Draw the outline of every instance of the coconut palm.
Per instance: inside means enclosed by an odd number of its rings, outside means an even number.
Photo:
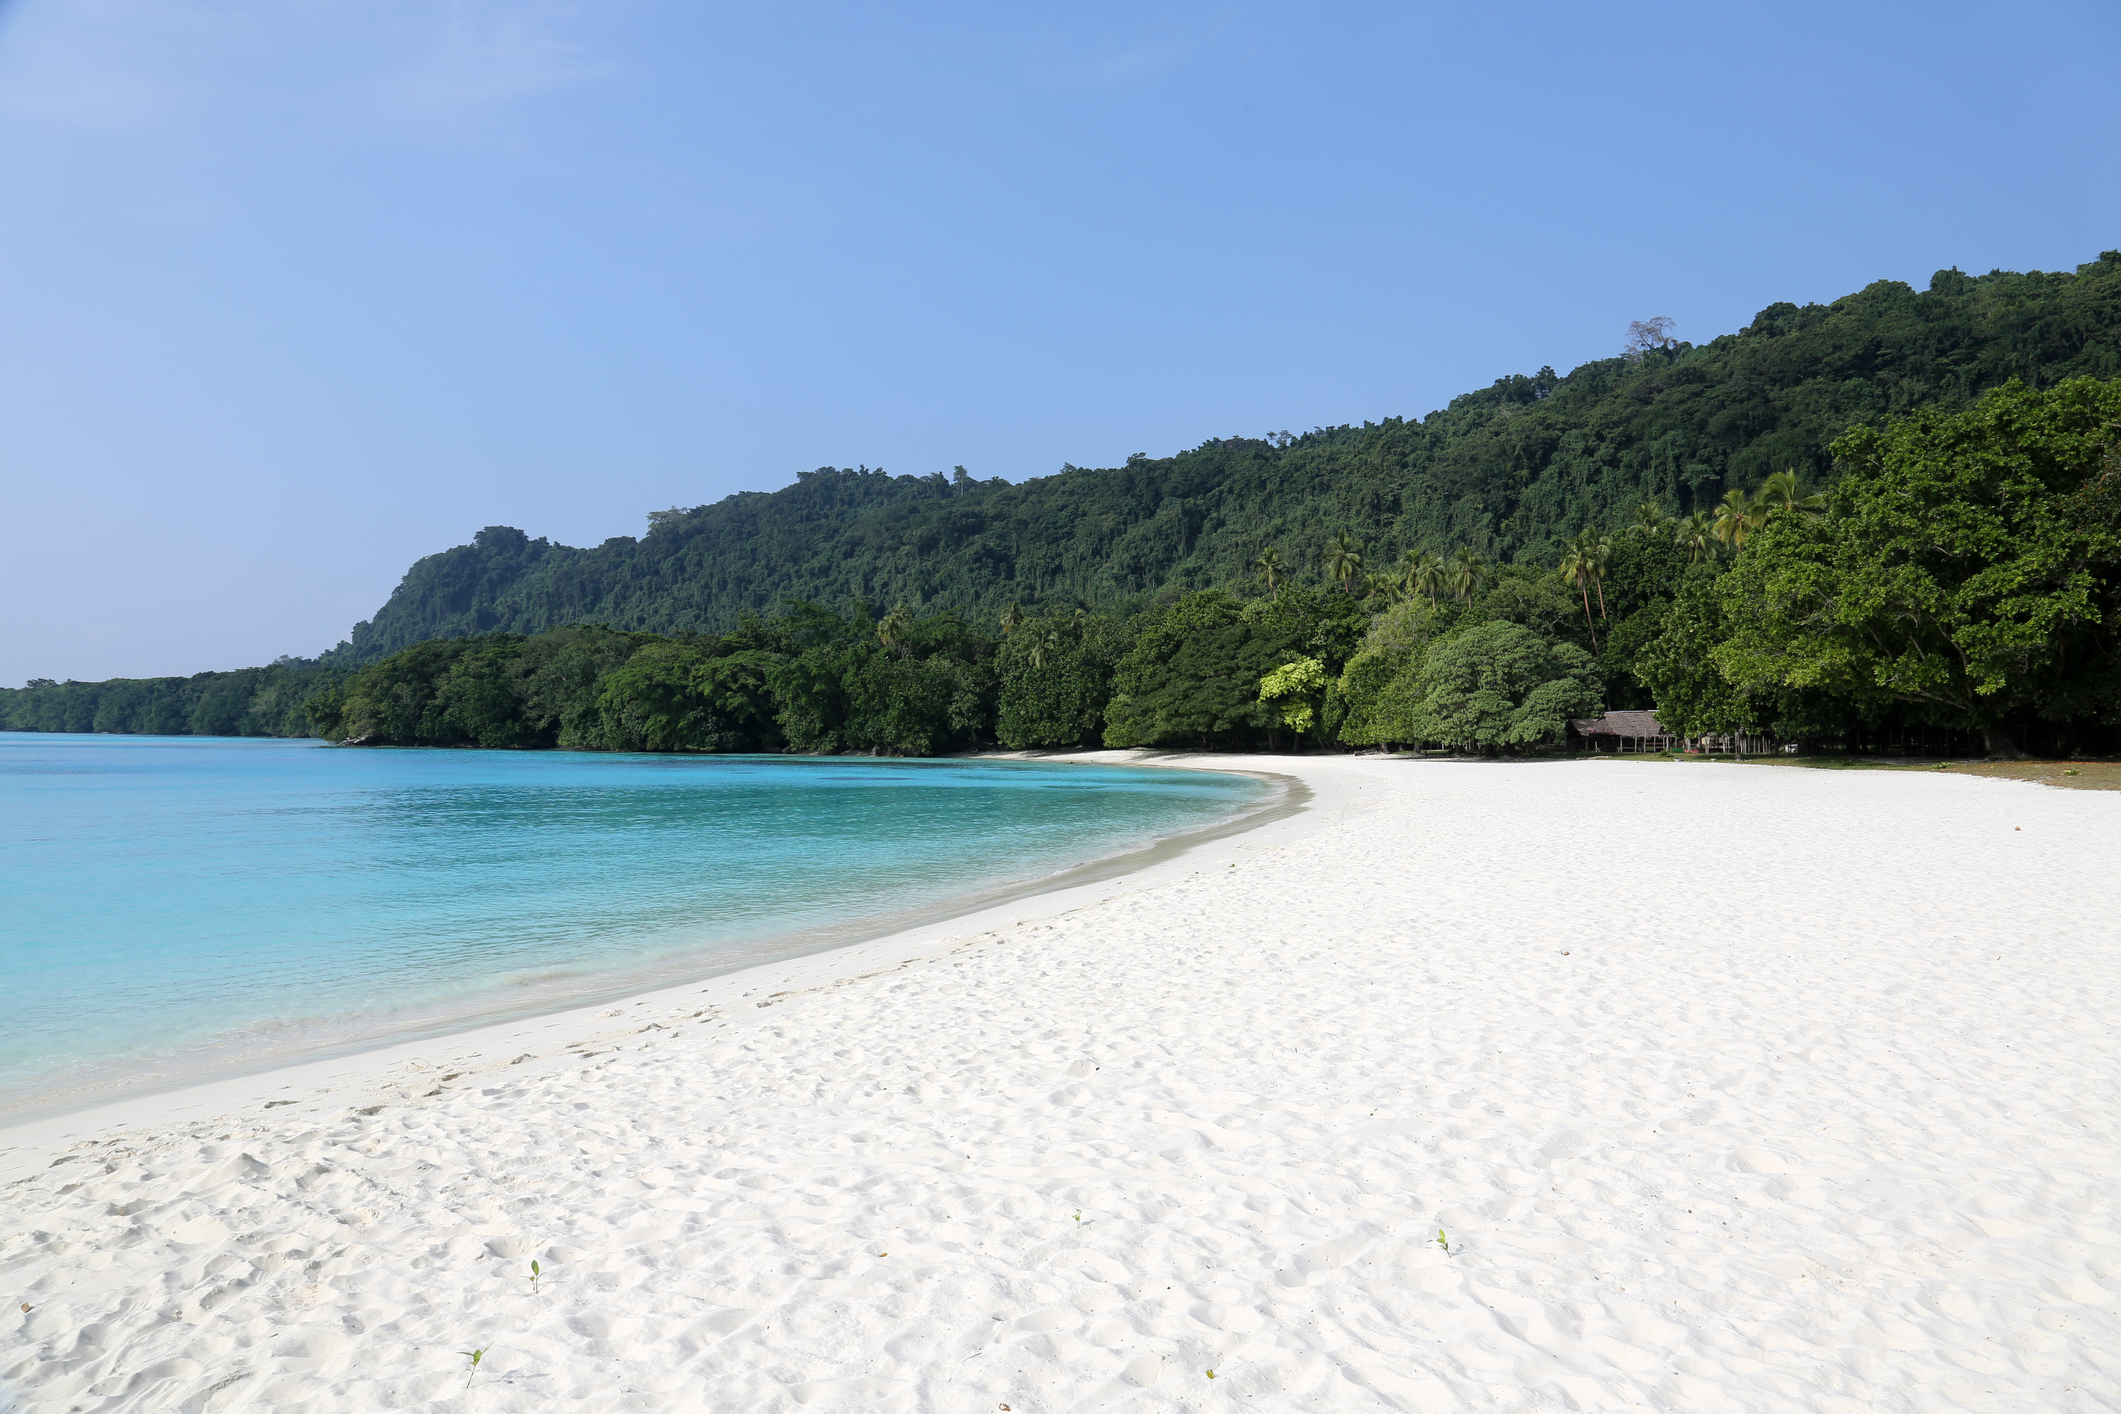
[[[1564,581],[1579,589],[1594,653],[1598,650],[1594,626],[1592,621],[1588,586],[1593,576],[1590,557],[1582,543],[1587,536],[1581,535],[1566,546],[1557,571]]]
[[[1013,601],[1005,607],[1001,617],[1001,626],[1005,638],[1011,636],[1026,620],[1019,603]]]
[[[1268,545],[1255,561],[1254,567],[1265,582],[1272,596],[1277,593],[1279,585],[1286,577],[1285,565],[1276,548]]]
[[[1388,607],[1397,603],[1403,595],[1403,587],[1398,577],[1380,573],[1371,573],[1365,577],[1366,587],[1366,597],[1381,597]]]
[[[1654,500],[1645,500],[1636,509],[1631,530],[1654,535],[1663,531],[1670,519],[1660,504]]]
[[[1489,577],[1488,567],[1480,556],[1469,550],[1462,549],[1454,553],[1446,568],[1445,580],[1453,595],[1462,602],[1469,601],[1473,594],[1486,583]]]
[[[1715,508],[1714,533],[1717,539],[1741,551],[1747,536],[1763,522],[1766,511],[1766,503],[1733,488]]]
[[[1364,560],[1362,547],[1350,539],[1346,532],[1340,532],[1328,547],[1324,565],[1327,575],[1340,583],[1344,591],[1352,595],[1352,582],[1363,573]]]
[[[1716,543],[1714,527],[1710,517],[1706,512],[1698,511],[1676,523],[1674,531],[1675,543],[1688,551],[1691,563],[1698,563],[1714,555]]]
[[[1596,590],[1599,603],[1599,616],[1602,621],[1607,617],[1605,602],[1603,598],[1603,579],[1614,550],[1613,536],[1603,530],[1587,529],[1578,538],[1578,544],[1585,558],[1586,566]]]
[[[1401,579],[1403,588],[1409,593],[1426,595],[1434,606],[1437,592],[1442,586],[1444,565],[1440,558],[1426,551],[1410,550],[1403,553],[1401,560]]]
[[[1772,508],[1794,513],[1813,514],[1824,513],[1825,497],[1819,494],[1803,495],[1800,479],[1794,470],[1786,469],[1769,476],[1761,487],[1757,500],[1763,509]]]
[[[891,648],[902,640],[913,619],[912,611],[902,602],[897,605],[877,624],[876,629],[880,642],[887,648]]]

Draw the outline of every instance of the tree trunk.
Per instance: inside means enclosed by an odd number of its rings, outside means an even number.
[[[2009,730],[2001,723],[1985,725],[1982,729],[1985,749],[1989,756],[2013,760],[2026,759],[2026,754],[2018,745]]]

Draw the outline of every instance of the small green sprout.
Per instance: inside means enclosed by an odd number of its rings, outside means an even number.
[[[1216,1378],[1216,1372],[1212,1369],[1205,1370],[1205,1373],[1207,1378],[1212,1380]]]
[[[530,1264],[530,1281],[533,1293],[538,1292],[541,1278],[541,1268],[539,1262],[533,1258]]]
[[[1445,1230],[1440,1226],[1436,1240],[1439,1246],[1447,1256],[1451,1254]]]
[[[467,1379],[466,1389],[468,1390],[480,1364],[485,1354],[492,1348],[490,1343],[488,1346],[458,1353],[469,1358],[470,1363]]]
[[[1080,1210],[1076,1210],[1074,1213],[1074,1221],[1079,1224],[1082,1220],[1082,1216]]]

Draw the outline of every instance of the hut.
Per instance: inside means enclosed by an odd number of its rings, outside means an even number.
[[[1594,750],[1602,750],[1647,752],[1673,750],[1682,743],[1662,727],[1653,711],[1631,710],[1627,711],[1610,711],[1595,719],[1571,719],[1571,733]]]

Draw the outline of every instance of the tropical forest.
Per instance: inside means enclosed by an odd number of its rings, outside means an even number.
[[[650,513],[645,533],[583,550],[497,526],[413,565],[388,602],[329,653],[231,672],[0,689],[0,728],[37,731],[322,737],[354,744],[661,751],[934,754],[990,747],[1136,746],[1269,750],[1419,748],[1511,753],[1565,747],[1571,721],[1648,708],[1672,737],[1762,737],[1808,750],[2111,753],[2121,735],[2121,251],[2064,272],[1938,272],[1924,290],[1885,280],[1829,304],[1771,305],[1742,330],[1693,345],[1660,318],[1635,322],[1613,358],[1500,379],[1422,418],[1209,439],[1189,451],[1024,480],[822,467],[782,489]]]

